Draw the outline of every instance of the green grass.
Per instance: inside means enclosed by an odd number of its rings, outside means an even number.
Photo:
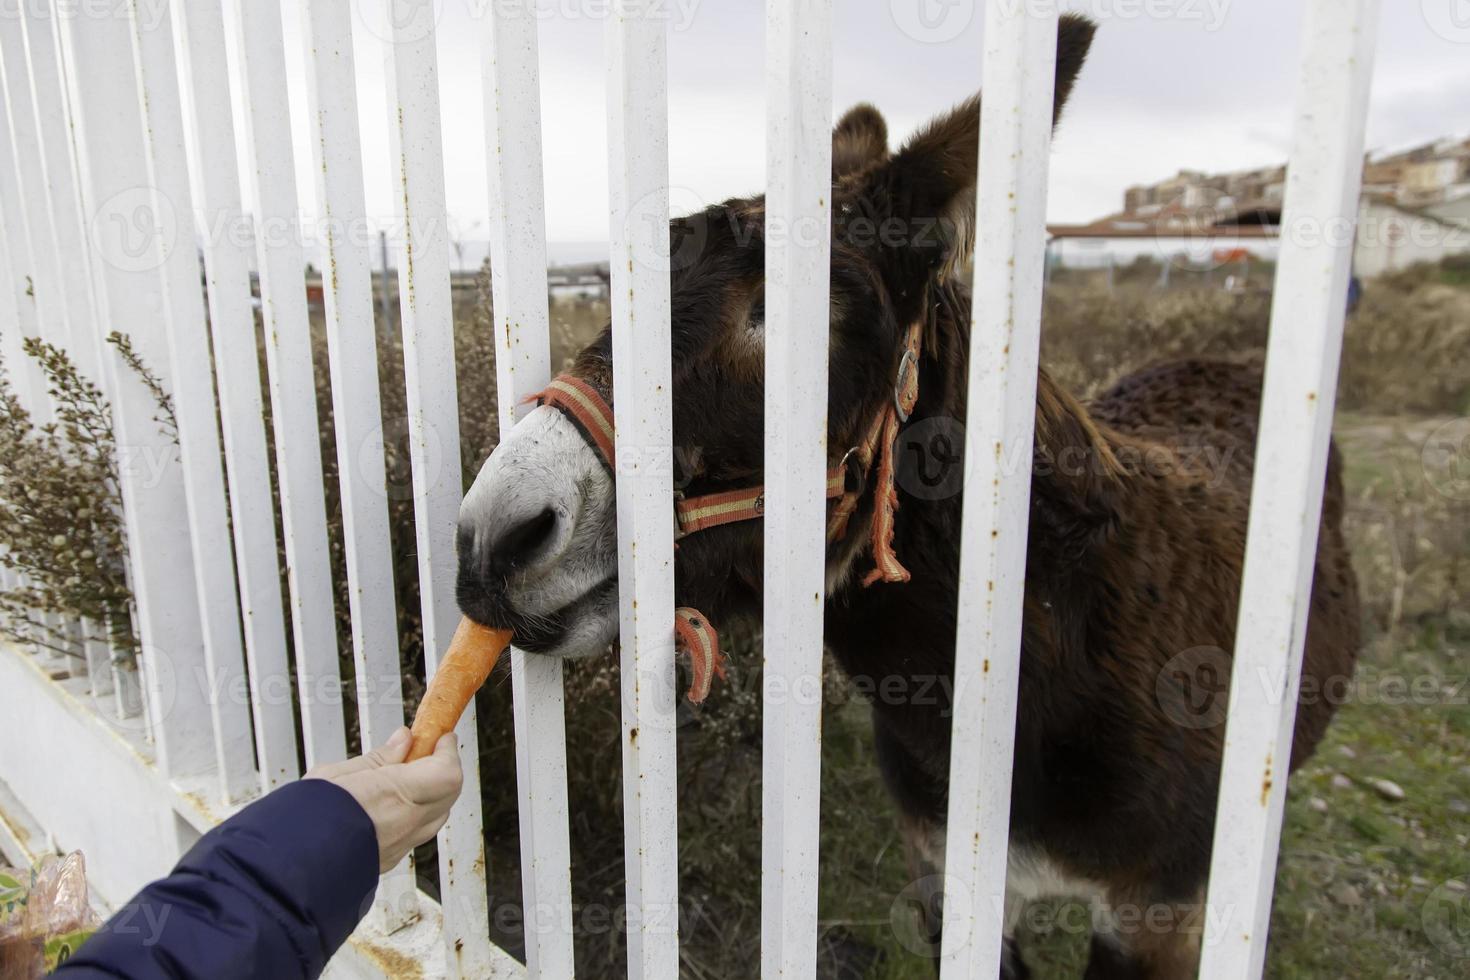
[[[1463,977],[1470,973],[1470,895],[1461,889],[1470,882],[1470,618],[1464,600],[1461,564],[1470,564],[1470,502],[1444,498],[1426,480],[1419,448],[1438,420],[1399,420],[1348,416],[1338,423],[1351,502],[1349,526],[1370,623],[1353,696],[1340,710],[1321,748],[1291,781],[1273,916],[1268,975],[1289,980],[1311,977]],[[1371,788],[1372,779],[1390,779],[1405,790],[1405,800],[1390,801]]]
[[[1331,977],[1463,977],[1470,971],[1470,894],[1450,889],[1470,882],[1470,714],[1464,686],[1470,631],[1431,621],[1406,631],[1400,641],[1379,643],[1366,652],[1360,673],[1360,701],[1344,705],[1318,754],[1292,780],[1273,917],[1269,975],[1282,978]],[[1366,781],[1389,778],[1407,794],[1401,803],[1385,799]],[[1424,685],[1402,689],[1386,679],[1401,677]]]
[[[892,972],[895,966],[912,965],[912,957],[903,944],[913,920],[901,896],[911,878],[898,826],[897,813],[879,776],[873,756],[868,706],[854,702],[827,708],[824,713],[822,800],[823,822],[820,903],[823,967],[835,970],[839,962],[847,971],[843,976],[884,978],[904,976],[904,972]]]

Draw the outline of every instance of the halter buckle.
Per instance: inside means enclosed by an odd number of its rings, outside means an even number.
[[[896,375],[893,393],[893,400],[896,413],[900,422],[906,423],[910,416],[910,411],[904,407],[903,393],[908,387],[907,383],[910,372],[916,370],[917,359],[913,347],[906,347],[902,356]]]

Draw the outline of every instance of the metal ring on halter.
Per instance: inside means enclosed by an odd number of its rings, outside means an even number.
[[[861,461],[856,458],[858,447],[852,447],[844,455],[839,465],[846,471],[844,485],[844,492],[860,496],[866,490],[866,473],[863,471]]]
[[[688,534],[683,529],[679,517],[679,503],[685,499],[685,493],[681,490],[676,489],[673,494],[674,506],[671,512],[673,517],[674,531],[674,539],[676,543]]]
[[[913,348],[906,348],[897,371],[893,393],[895,409],[900,422],[907,422],[911,413],[905,409],[902,400],[902,392],[906,386],[905,381],[907,374],[910,370],[916,370],[916,356]]]

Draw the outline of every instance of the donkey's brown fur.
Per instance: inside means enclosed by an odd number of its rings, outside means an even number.
[[[1182,683],[1226,678],[1235,632],[1261,380],[1258,358],[1182,360],[1132,373],[1090,404],[1081,404],[1043,373],[1039,376],[1011,827],[1015,860],[1095,891],[1114,904],[1175,909],[1172,925],[1096,939],[1088,976],[1183,977],[1193,972],[1217,795],[1223,723],[1179,713],[1193,695]],[[970,295],[956,274],[971,250],[978,129],[977,100],[970,100],[889,155],[882,116],[866,105],[848,114],[835,132],[829,439],[834,463],[891,396],[904,327],[921,317],[927,326],[918,402],[898,451],[932,466],[923,422],[956,427],[965,422]],[[902,478],[894,544],[913,581],[862,588],[854,568],[866,559],[872,480],[848,535],[830,548],[826,643],[844,670],[871,691],[878,762],[901,811],[919,871],[939,870],[946,809],[961,496],[918,493]],[[730,201],[673,224],[674,426],[690,494],[759,483],[763,464],[763,200]],[[1336,450],[1329,461],[1304,666],[1312,691],[1351,673],[1358,644],[1358,593],[1342,534],[1343,494]],[[721,622],[760,612],[762,528],[754,521],[704,532],[680,542],[677,597]],[[1059,35],[1057,112],[1080,70],[1094,31],[1090,22],[1068,16]],[[1314,751],[1334,709],[1324,698],[1301,699],[1291,768]],[[581,354],[574,372],[611,391],[610,342],[606,335]]]

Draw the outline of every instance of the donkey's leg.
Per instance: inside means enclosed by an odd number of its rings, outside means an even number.
[[[1094,934],[1085,980],[1188,980],[1197,974],[1204,918],[1202,890],[1193,902],[1149,900],[1147,893],[1131,890],[1110,893],[1114,923],[1107,932]]]
[[[921,956],[932,961],[937,975],[942,936],[943,896],[942,883],[944,856],[944,829],[922,818],[903,816],[900,821],[901,835],[904,841],[911,887],[905,891],[917,915],[917,932],[909,946]]]
[[[1116,936],[1100,933],[1094,933],[1091,940],[1088,962],[1083,980],[1135,980],[1143,975],[1132,954],[1118,940]]]
[[[945,828],[943,824],[946,796],[943,784],[926,775],[925,767],[896,739],[889,734],[875,714],[874,722],[875,749],[880,771],[901,812],[900,829],[906,852],[910,881],[903,897],[917,915],[916,931],[904,944],[920,956],[930,961],[938,976],[943,930],[943,880],[945,861]],[[1017,916],[1013,907],[1013,897],[1007,888],[1005,934],[1000,974],[1001,980],[1026,980],[1031,975],[1020,957],[1012,937]]]
[[[1004,940],[1002,955],[1000,975],[1001,980],[1028,980],[1031,976],[1031,972],[1022,959],[1017,945],[1014,939],[1008,936]]]
[[[878,712],[872,714],[875,756],[880,774],[900,813],[900,832],[905,848],[910,883],[901,897],[917,914],[917,934],[905,938],[904,945],[916,953],[937,962],[942,915],[942,876],[944,865],[944,790],[925,777],[922,765],[887,728]]]
[[[1138,975],[1146,980],[1189,980],[1197,975],[1202,941],[1201,928],[1195,928],[1196,921],[1203,926],[1202,904],[1176,906],[1176,927],[1157,931],[1145,930],[1131,945],[1133,957],[1143,971]]]
[[[911,818],[903,818],[902,825],[913,889],[912,902],[918,913],[918,940],[916,952],[931,960],[938,975],[943,929],[943,895],[944,829],[929,822]],[[1027,980],[1032,974],[1020,955],[1014,936],[1015,925],[1024,906],[1024,899],[1011,893],[1008,888],[1005,905],[1004,935],[999,980]]]

